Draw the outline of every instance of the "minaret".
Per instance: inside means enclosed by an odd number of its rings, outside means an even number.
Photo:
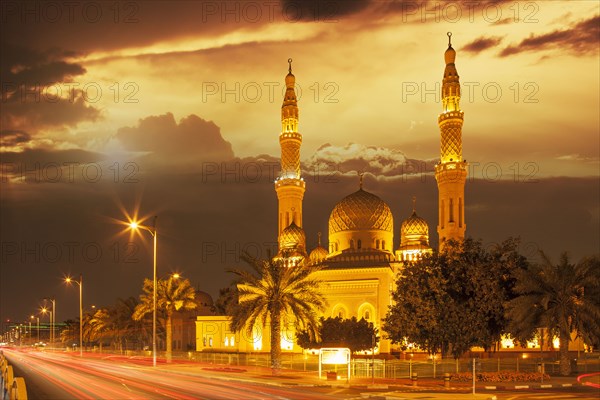
[[[452,34],[448,31],[448,48],[444,55],[446,65],[443,78],[442,91],[443,112],[439,115],[438,119],[441,135],[441,156],[440,163],[435,166],[435,177],[437,181],[439,194],[439,217],[437,230],[439,237],[439,248],[443,248],[444,242],[451,239],[463,241],[466,228],[464,210],[464,190],[467,173],[467,163],[462,157],[462,138],[463,112],[460,108],[460,87],[459,78],[455,64],[456,51],[452,48],[451,41]]]
[[[300,149],[302,141],[302,136],[298,131],[298,109],[295,88],[295,77],[292,73],[291,65],[292,59],[288,59],[289,71],[285,79],[286,89],[281,111],[282,131],[279,137],[281,149],[281,172],[275,183],[275,188],[278,198],[279,205],[278,230],[278,239],[283,230],[293,223],[298,227],[302,228],[302,202],[305,189],[305,182],[301,176],[300,161]]]

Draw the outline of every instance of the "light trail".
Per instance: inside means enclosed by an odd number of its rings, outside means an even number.
[[[583,382],[581,381],[585,378],[588,378],[598,376],[600,376],[600,372],[595,372],[597,373],[592,373],[580,375],[577,377],[577,381],[582,384],[588,386],[590,386],[596,388],[600,388],[600,384],[598,384],[591,382],[587,381]]]
[[[56,393],[62,393],[59,398],[88,399],[179,399],[187,400],[206,399],[247,399],[251,400],[268,399],[323,399],[331,397],[322,394],[312,393],[299,389],[261,385],[253,382],[217,379],[217,375],[197,368],[186,372],[175,372],[164,369],[151,367],[151,363],[142,359],[133,360],[126,357],[105,357],[91,354],[85,358],[73,357],[67,353],[57,353],[10,349],[5,351],[5,355],[11,360],[11,364],[27,373],[26,380],[28,387],[40,386],[40,379],[46,385],[51,383]],[[30,380],[34,380],[33,385],[29,385]],[[190,365],[193,363],[181,362]]]

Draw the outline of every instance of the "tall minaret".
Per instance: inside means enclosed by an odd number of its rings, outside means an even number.
[[[446,65],[443,78],[442,91],[443,112],[439,115],[438,119],[441,135],[441,161],[435,168],[435,177],[437,181],[439,194],[439,217],[437,230],[439,237],[439,248],[443,248],[444,242],[449,239],[460,240],[464,239],[466,228],[464,210],[464,190],[467,173],[467,163],[462,157],[462,138],[463,112],[460,108],[460,88],[459,77],[455,65],[456,51],[452,48],[451,41],[452,34],[448,31],[448,48],[444,55]]]
[[[283,230],[293,223],[302,228],[302,202],[305,189],[305,182],[301,176],[300,161],[300,149],[302,141],[302,136],[298,131],[298,111],[297,100],[294,88],[295,84],[295,77],[292,73],[291,65],[292,59],[288,59],[289,71],[285,79],[286,89],[281,111],[282,131],[279,137],[281,149],[281,172],[275,183],[275,189],[279,200],[278,239]]]

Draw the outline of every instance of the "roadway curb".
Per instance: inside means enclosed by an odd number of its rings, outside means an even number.
[[[483,386],[483,389],[488,390],[519,390],[538,389],[561,388],[567,388],[577,386],[581,384],[575,383],[577,384],[569,383],[564,384],[542,384],[528,385],[530,384],[524,385],[511,385],[507,386],[503,385],[498,386],[496,385]]]
[[[470,387],[463,386],[459,387],[450,387],[446,388],[437,386],[415,386],[387,384],[372,384],[312,383],[266,381],[262,379],[257,380],[241,375],[218,376],[212,375],[211,378],[228,381],[240,381],[270,386],[287,387],[308,387],[349,389],[376,390],[404,390],[410,392],[414,392],[431,391],[441,393],[450,393],[458,391],[470,390]],[[528,384],[522,385],[478,385],[476,390],[508,390],[515,391],[531,389],[566,388],[582,385],[578,383],[565,383],[563,384],[536,384],[532,385]],[[194,376],[198,374],[174,370],[168,368],[164,370],[174,373],[183,375]]]

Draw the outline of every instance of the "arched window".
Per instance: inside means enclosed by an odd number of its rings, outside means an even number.
[[[357,244],[357,248],[360,249],[362,248],[362,243],[361,239],[358,239]]]
[[[358,318],[360,319],[364,319],[367,321],[372,322],[375,316],[373,307],[370,303],[366,302],[361,305],[358,310]]]
[[[352,238],[350,241],[350,248],[353,249],[354,249],[354,241]]]
[[[335,318],[339,318],[337,317],[344,319],[347,317],[347,312],[345,308],[342,304],[338,304],[333,308],[332,313],[332,317]]]
[[[376,249],[379,249],[380,244],[380,240],[378,238],[376,241]]]
[[[385,250],[385,240],[382,240],[382,249]]]

